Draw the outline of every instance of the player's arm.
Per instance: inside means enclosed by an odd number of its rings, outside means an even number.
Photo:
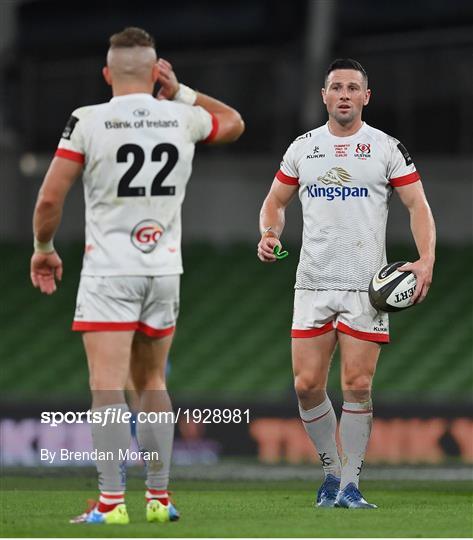
[[[260,219],[259,224],[261,236],[257,252],[259,259],[264,262],[274,262],[277,260],[273,252],[274,247],[277,245],[281,247],[281,243],[279,239],[283,231],[285,223],[285,210],[299,189],[299,185],[290,185],[282,183],[278,179],[274,179],[273,183],[269,192],[263,203],[260,213]]]
[[[197,97],[194,105],[200,106],[213,115],[217,120],[218,127],[216,133],[209,144],[234,142],[241,136],[245,129],[245,125],[238,111],[218,100],[200,92],[197,92]]]
[[[413,298],[413,302],[421,302],[426,296],[432,280],[433,268],[435,260],[435,248],[436,238],[435,225],[431,210],[427,201],[421,181],[418,181],[413,183],[395,188],[402,202],[408,209],[410,216],[410,223],[411,229],[419,255],[419,259],[415,262],[400,267],[399,270],[410,270],[416,275],[417,283],[416,289]]]
[[[34,240],[35,248],[31,261],[31,279],[34,287],[40,288],[41,292],[51,295],[56,289],[55,279],[62,280],[62,262],[55,250],[52,242],[55,233],[60,224],[65,197],[76,179],[82,171],[83,164],[56,156],[52,161],[39,192],[34,212],[33,221]]]
[[[216,121],[216,133],[212,133],[212,138],[208,142],[212,144],[217,143],[228,143],[236,141],[241,135],[245,129],[245,125],[238,111],[220,101],[205,94],[190,89],[182,85],[180,85],[170,63],[163,59],[158,59],[159,75],[157,81],[161,86],[157,96],[160,99],[167,99],[171,100],[176,99],[179,101],[204,108],[208,112],[213,115]]]

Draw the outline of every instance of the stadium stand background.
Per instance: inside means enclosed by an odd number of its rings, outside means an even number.
[[[128,25],[144,26],[156,37],[158,54],[172,61],[180,80],[234,105],[246,119],[247,131],[237,144],[224,148],[199,147],[183,213],[184,263],[181,314],[175,345],[171,354],[170,387],[178,403],[251,406],[257,417],[289,417],[295,414],[295,401],[291,385],[289,329],[292,310],[292,289],[301,233],[300,213],[296,202],[290,209],[284,238],[291,255],[286,261],[268,267],[259,263],[255,255],[258,211],[285,148],[297,135],[325,121],[319,95],[325,67],[334,57],[349,56],[358,59],[368,70],[373,96],[365,115],[366,122],[397,137],[408,148],[422,177],[438,225],[439,250],[433,288],[426,303],[391,318],[393,344],[384,349],[375,382],[375,398],[380,418],[442,420],[435,427],[443,454],[473,459],[467,440],[473,423],[455,427],[456,420],[471,419],[473,379],[471,317],[472,211],[472,73],[473,9],[470,1],[417,1],[391,3],[360,0],[272,2],[265,0],[252,1],[155,3],[138,1],[84,2],[64,8],[57,0],[15,1],[0,4],[0,154],[2,177],[0,184],[0,247],[2,287],[0,355],[1,418],[21,419],[38,412],[46,403],[61,408],[88,401],[86,364],[79,336],[70,332],[83,240],[83,201],[79,182],[69,197],[57,243],[65,264],[64,281],[55,297],[45,299],[29,285],[28,267],[31,250],[31,215],[38,188],[68,116],[75,107],[109,99],[109,89],[101,79],[108,35]],[[416,256],[406,212],[393,196],[388,229],[388,259],[412,259]],[[337,389],[339,366],[336,358],[330,377],[331,388]],[[247,435],[242,453],[255,454],[257,445]],[[240,451],[235,439],[231,449]]]

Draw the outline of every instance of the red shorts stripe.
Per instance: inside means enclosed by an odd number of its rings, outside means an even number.
[[[291,338],[309,338],[318,336],[326,333],[334,329],[333,323],[329,322],[319,328],[301,329],[291,329]]]
[[[378,342],[383,343],[390,343],[389,334],[385,333],[375,333],[365,332],[353,329],[341,322],[337,323],[337,330],[352,336],[358,339],[366,341]]]
[[[393,187],[399,187],[413,183],[419,180],[420,178],[420,174],[416,171],[414,171],[414,172],[407,175],[395,178],[390,178],[390,182]]]
[[[285,184],[290,185],[299,185],[299,178],[295,177],[292,177],[287,175],[280,170],[279,169],[275,176],[279,181]]]
[[[305,423],[311,423],[316,422],[316,421],[321,419],[327,415],[328,413],[329,415],[330,410],[320,416],[317,417],[311,420],[305,420],[301,418],[301,420]]]
[[[73,321],[72,328],[73,331],[129,331],[138,329],[138,322],[95,322]]]
[[[164,337],[172,334],[175,330],[175,326],[168,327],[163,329],[156,329],[145,324],[141,322],[138,322],[138,331],[139,331],[150,337]]]
[[[59,157],[67,159],[83,164],[85,161],[85,155],[77,152],[61,148],[58,148],[55,153],[55,157]]]
[[[210,113],[211,114],[212,122],[212,126],[211,130],[209,134],[202,142],[204,143],[208,143],[212,141],[216,136],[218,131],[219,125],[218,119],[217,118],[214,114]]]
[[[139,331],[150,337],[154,337],[158,338],[170,335],[174,332],[176,326],[173,326],[161,329],[157,329],[138,321],[132,322],[95,322],[73,321],[72,328],[73,331],[80,331],[84,332],[91,331],[130,331],[134,330]]]

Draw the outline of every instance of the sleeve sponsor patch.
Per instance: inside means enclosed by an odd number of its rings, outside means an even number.
[[[73,115],[71,115],[64,129],[62,134],[62,138],[65,139],[70,140],[71,138],[72,133],[79,119]]]
[[[405,147],[399,142],[397,146],[398,149],[404,157],[406,166],[412,165],[413,161],[409,153]]]

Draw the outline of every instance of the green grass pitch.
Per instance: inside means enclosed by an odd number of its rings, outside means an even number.
[[[471,482],[403,482],[365,482],[362,487],[367,499],[378,504],[380,508],[372,511],[352,511],[341,509],[314,509],[313,502],[316,486],[309,482],[202,482],[180,481],[173,484],[174,499],[182,515],[180,522],[161,524],[147,524],[144,515],[144,492],[138,479],[131,479],[127,496],[127,506],[131,521],[129,526],[77,525],[68,524],[67,519],[83,511],[86,499],[96,496],[95,480],[78,478],[31,478],[6,476],[1,479],[1,536],[18,537],[346,537],[472,537],[473,524]]]

